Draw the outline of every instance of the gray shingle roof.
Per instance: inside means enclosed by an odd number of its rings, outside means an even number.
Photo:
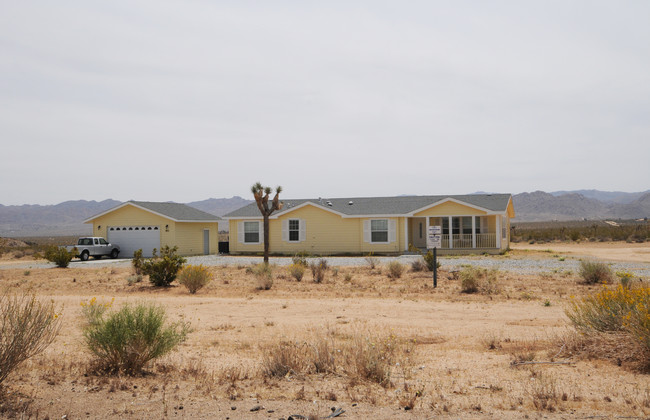
[[[471,194],[469,195],[451,195],[417,196],[376,197],[336,198],[317,200],[319,199],[294,199],[282,200],[284,207],[279,211],[274,213],[272,217],[281,214],[307,202],[314,204],[315,206],[333,210],[348,216],[375,215],[404,215],[446,199],[453,199],[494,212],[505,212],[512,194]],[[248,205],[223,216],[225,218],[254,217],[262,217],[255,202]]]
[[[162,202],[156,202],[134,201],[132,200],[127,203],[131,203],[167,217],[176,221],[216,221],[221,220],[219,217],[180,203]]]

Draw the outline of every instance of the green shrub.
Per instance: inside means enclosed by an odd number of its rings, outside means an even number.
[[[76,249],[69,251],[64,247],[60,247],[53,245],[46,247],[44,255],[45,259],[56,264],[57,267],[64,268],[68,267],[70,262],[76,255]]]
[[[186,340],[187,335],[190,331],[188,324],[181,322],[166,324],[166,314],[164,308],[154,304],[140,303],[135,305],[125,304],[118,312],[106,313],[107,307],[101,308],[99,304],[88,304],[97,308],[85,312],[87,323],[83,331],[85,343],[89,351],[95,356],[97,365],[100,370],[111,373],[118,373],[135,374],[140,372],[149,361],[156,359],[173,350],[179,344]]]
[[[41,352],[47,348],[55,338],[59,331],[61,325],[59,315],[56,311],[53,302],[43,303],[32,295],[16,295],[10,296],[4,293],[0,298],[0,385],[13,370],[24,361]]]
[[[307,267],[309,266],[307,259],[310,255],[308,252],[304,251],[296,253],[292,258],[292,261],[294,265],[300,265],[306,268]]]
[[[461,292],[470,294],[479,292],[483,294],[494,294],[499,292],[498,281],[498,270],[494,269],[476,268],[478,267],[469,266],[462,269],[459,274],[461,281]]]
[[[256,265],[251,268],[251,272],[256,278],[258,283],[256,288],[259,290],[270,290],[273,285],[273,271],[270,265],[265,263],[261,263]]]
[[[328,263],[326,259],[322,258],[316,262],[310,264],[311,273],[312,271],[313,281],[316,283],[321,283],[324,281],[326,272],[328,268]]]
[[[630,286],[634,275],[633,273],[625,271],[619,271],[615,273],[617,274],[615,275],[619,278],[621,286],[626,287],[626,288]]]
[[[212,280],[212,276],[209,270],[202,265],[188,265],[183,268],[178,275],[178,279],[179,283],[185,286],[191,294],[195,294],[199,290],[208,284]]]
[[[429,250],[427,253],[422,255],[423,258],[429,271],[433,272],[434,268],[434,260],[433,251]],[[436,268],[440,268],[441,264],[437,260],[435,269]]]
[[[290,274],[296,281],[300,282],[302,279],[304,275],[305,271],[305,268],[302,264],[298,264],[294,263],[290,265],[289,264],[288,270]]]
[[[610,267],[604,263],[593,261],[581,261],[579,273],[583,280],[585,284],[593,284],[610,282],[612,279],[612,273]]]
[[[176,254],[177,249],[176,245],[172,248],[168,246],[163,246],[160,251],[160,256],[157,255],[156,249],[153,250],[153,258],[141,260],[141,270],[143,274],[148,275],[151,283],[158,287],[169,286],[175,280],[178,273],[186,261],[186,259]]]
[[[394,279],[401,278],[402,275],[404,271],[404,267],[400,262],[396,261],[391,261],[387,266],[388,276],[389,278]]]

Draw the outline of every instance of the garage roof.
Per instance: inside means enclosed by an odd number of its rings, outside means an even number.
[[[166,202],[155,202],[137,201],[131,200],[87,219],[83,223],[87,223],[97,218],[128,205],[134,206],[166,218],[176,222],[214,222],[223,220],[219,217],[180,203]]]

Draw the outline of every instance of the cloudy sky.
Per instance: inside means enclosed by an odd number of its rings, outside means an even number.
[[[632,1],[241,1],[150,0],[97,2],[63,1],[3,1],[0,11],[0,204],[52,204],[71,199],[101,200],[105,199],[189,202],[213,197],[248,196],[253,182],[284,186],[284,198],[368,196],[410,194],[460,194],[478,191],[511,192],[586,189],[637,191],[650,189],[650,1]]]

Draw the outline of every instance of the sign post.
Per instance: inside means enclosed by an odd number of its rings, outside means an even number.
[[[437,289],[437,248],[441,246],[441,240],[442,226],[429,226],[427,234],[427,249],[433,249],[433,287]]]

